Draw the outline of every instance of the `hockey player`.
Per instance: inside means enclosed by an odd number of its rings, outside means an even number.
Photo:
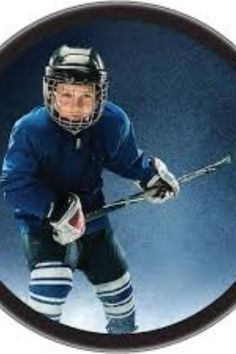
[[[59,322],[62,312],[62,307],[72,287],[73,272],[77,269],[83,271],[94,287],[97,297],[101,300],[107,322],[107,332],[116,334],[135,332],[135,306],[131,278],[126,260],[120,244],[113,234],[108,218],[104,217],[86,224],[85,214],[104,205],[102,171],[104,167],[119,175],[137,182],[144,189],[162,183],[162,193],[150,192],[148,199],[154,202],[162,202],[176,195],[180,188],[174,175],[169,172],[165,164],[157,158],[146,158],[141,150],[137,148],[133,127],[126,113],[115,104],[107,100],[108,82],[108,75],[101,57],[93,49],[73,48],[64,45],[53,53],[46,68],[43,83],[44,106],[37,107],[17,121],[12,130],[7,151],[3,163],[1,182],[5,197],[13,205],[15,217],[18,223],[31,276],[29,287],[30,295],[30,307],[51,319]]]

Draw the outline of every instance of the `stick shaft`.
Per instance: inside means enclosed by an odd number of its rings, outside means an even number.
[[[122,199],[120,199],[112,203],[105,205],[99,209],[89,213],[86,216],[86,222],[90,222],[101,217],[106,215],[109,213],[129,205],[145,200],[147,195],[150,190],[156,189],[156,187],[152,187],[147,190],[134,194]],[[216,162],[201,169],[191,172],[180,177],[178,179],[179,184],[182,185],[191,181],[199,177],[212,173],[216,171],[227,164],[231,164],[231,156],[227,155],[222,159]]]

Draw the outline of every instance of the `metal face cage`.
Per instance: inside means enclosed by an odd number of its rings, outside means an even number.
[[[99,82],[78,82],[74,80],[62,80],[62,79],[44,76],[43,81],[43,89],[44,103],[50,114],[50,118],[54,121],[63,129],[69,132],[74,135],[78,134],[81,130],[87,129],[98,121],[101,116],[105,102],[107,99],[108,84],[107,80],[102,80]],[[79,85],[90,84],[94,85],[95,95],[95,102],[94,107],[92,112],[86,120],[77,121],[63,117],[58,111],[55,106],[55,95],[57,84],[66,84]]]

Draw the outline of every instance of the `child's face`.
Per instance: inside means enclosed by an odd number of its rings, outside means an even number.
[[[82,84],[76,85],[70,84],[66,84],[58,84],[55,91],[54,102],[54,108],[56,109],[60,116],[75,121],[84,121],[88,120],[94,109],[95,105],[96,96],[95,85],[91,84]]]

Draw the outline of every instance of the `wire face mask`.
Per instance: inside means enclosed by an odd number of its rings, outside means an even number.
[[[76,134],[81,131],[89,127],[95,123],[95,111],[97,96],[96,88],[95,84],[83,85],[85,84],[69,84],[59,83],[53,90],[53,96],[51,100],[51,112],[55,112],[52,117],[63,129],[67,130],[73,134]]]
[[[222,317],[235,303],[236,240],[234,236],[236,195],[235,178],[235,161],[236,101],[236,52],[223,38],[206,27],[177,13],[154,6],[123,1],[119,3],[109,2],[75,7],[41,21],[12,39],[1,49],[0,78],[4,85],[0,90],[1,98],[0,116],[4,127],[0,149],[2,165],[0,185],[3,196],[0,207],[0,218],[2,223],[1,244],[1,302],[8,311],[34,329],[62,343],[91,349],[124,351],[141,350],[167,345],[196,333]],[[79,300],[75,288],[68,303],[68,297],[79,277]],[[17,232],[12,226],[12,213],[19,228]],[[23,98],[27,97],[27,102],[19,98],[19,89]],[[19,268],[27,277],[19,277]],[[94,291],[89,294],[88,281]],[[18,79],[24,76],[24,85]],[[80,278],[80,271],[86,276]],[[129,190],[130,182],[134,191]],[[10,107],[9,102],[17,102]]]

